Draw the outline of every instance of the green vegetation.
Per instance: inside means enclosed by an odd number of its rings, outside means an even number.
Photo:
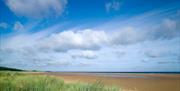
[[[0,67],[0,71],[24,71],[19,69],[14,68],[2,67]]]
[[[43,76],[31,75],[23,73],[17,72],[11,72],[4,71],[0,72],[0,91],[118,91],[120,90],[116,87],[109,87],[105,86],[100,82],[99,81],[95,83],[91,84],[87,83],[64,83],[64,81],[58,78],[50,76]]]

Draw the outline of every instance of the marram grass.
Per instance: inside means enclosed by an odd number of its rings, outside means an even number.
[[[0,72],[0,91],[120,91],[120,89],[116,87],[108,87],[104,85],[100,82],[98,81],[95,83],[89,84],[91,83],[64,83],[64,81],[60,79],[54,77],[48,76],[42,76],[28,75],[24,73],[12,72]]]

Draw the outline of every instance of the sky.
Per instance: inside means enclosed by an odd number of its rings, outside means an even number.
[[[180,0],[0,0],[0,66],[16,68],[28,70],[55,71],[95,71],[118,72],[180,72]]]

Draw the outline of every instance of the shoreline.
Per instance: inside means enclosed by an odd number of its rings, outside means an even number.
[[[97,81],[101,81],[102,82],[106,85],[112,86],[111,85],[120,87],[123,89],[133,90],[136,89],[135,91],[180,91],[180,74],[145,74],[147,73],[142,74],[138,74],[132,73],[134,74],[128,73],[108,73],[104,74],[100,73],[70,73],[48,72],[33,72],[29,74],[38,75],[44,75],[53,76],[64,79],[64,81],[68,83],[79,82],[92,83]]]

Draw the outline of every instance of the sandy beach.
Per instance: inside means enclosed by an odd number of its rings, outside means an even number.
[[[31,74],[38,75],[49,75],[64,79],[66,83],[79,82],[84,82],[91,83],[97,81],[101,81],[105,84],[111,86],[111,85],[120,87],[124,90],[127,91],[180,91],[180,74],[143,74],[138,74],[132,73],[134,74],[128,73],[65,73],[47,72],[43,72],[41,73],[33,73]]]

